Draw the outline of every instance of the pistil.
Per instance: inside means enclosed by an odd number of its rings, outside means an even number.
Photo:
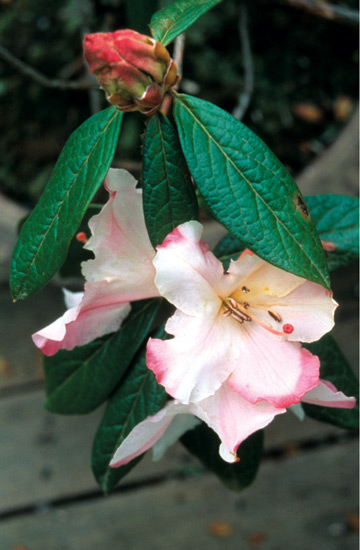
[[[249,302],[240,303],[231,297],[229,297],[223,301],[223,317],[231,317],[242,325],[246,321],[254,321],[261,326],[274,334],[282,335],[291,333],[294,329],[292,326],[287,324],[283,326],[283,332],[277,331],[257,317],[253,312],[248,309],[252,307]],[[262,306],[256,305],[255,309],[261,309],[267,311],[270,316],[279,324],[282,320],[281,316],[277,313]],[[245,290],[249,293],[249,288]]]

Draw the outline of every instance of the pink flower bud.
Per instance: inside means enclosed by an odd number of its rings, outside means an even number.
[[[128,29],[107,33],[98,33],[86,35],[84,39],[84,54],[91,73],[95,75],[109,102],[123,111],[133,111],[138,110],[149,115],[159,109],[165,93],[177,83],[179,79],[176,65],[163,45],[152,38]]]

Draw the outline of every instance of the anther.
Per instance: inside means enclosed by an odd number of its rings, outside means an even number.
[[[246,286],[243,286],[242,289],[243,292],[246,293],[250,292],[250,288],[249,290]]]
[[[246,309],[248,309],[250,306],[251,305],[247,302],[243,302],[243,307]]]
[[[232,313],[233,318],[241,323],[242,323],[245,321],[251,321],[251,319],[249,316],[238,310],[234,311]]]
[[[232,298],[231,299],[230,297],[229,302],[232,308],[237,309],[238,309],[238,305],[236,301]]]
[[[232,312],[230,309],[227,309],[223,311],[223,315],[225,318],[231,316]]]
[[[269,315],[276,321],[279,322],[281,322],[281,316],[277,313],[270,310],[268,310]]]

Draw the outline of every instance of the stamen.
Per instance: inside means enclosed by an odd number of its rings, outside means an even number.
[[[239,310],[237,310],[232,312],[232,316],[238,321],[242,323],[242,322],[247,321],[251,321],[251,319],[250,317]]]
[[[251,321],[251,317],[250,317],[240,309],[242,307],[236,300],[232,298],[228,298],[224,303],[225,308],[223,312],[224,317],[228,317],[231,316],[237,321],[241,324],[245,321]]]
[[[270,310],[268,310],[269,315],[276,321],[279,322],[281,322],[281,316],[277,313]]]
[[[249,290],[246,286],[243,286],[242,289],[243,292],[246,293],[250,292],[250,288]]]
[[[282,332],[276,330],[255,316],[253,312],[247,311],[245,312],[250,305],[248,302],[238,303],[235,299],[228,297],[223,303],[223,313],[224,317],[232,316],[236,321],[242,324],[246,321],[253,321],[255,322],[270,332],[277,335],[281,336],[290,328],[284,328],[288,326],[285,325]],[[275,316],[279,315],[273,312],[272,311]],[[295,329],[292,328],[291,332]],[[265,309],[264,307],[259,309]]]
[[[284,324],[282,328],[283,328],[283,332],[287,334],[291,334],[294,330],[294,326],[290,324]]]

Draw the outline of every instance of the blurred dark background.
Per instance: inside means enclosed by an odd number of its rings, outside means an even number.
[[[239,0],[226,0],[202,17],[186,34],[182,85],[180,90],[202,97],[237,115],[239,99],[249,106],[241,119],[268,144],[295,176],[333,141],[354,110],[358,95],[358,46],[356,16],[357,2],[350,0],[336,3],[335,10],[326,1],[320,2],[324,9],[303,9],[309,0],[252,0],[244,3]],[[95,111],[106,106],[102,92],[97,90],[95,81],[92,90],[84,89],[71,90],[44,86],[12,65],[0,50],[0,117],[3,130],[0,134],[0,190],[13,199],[31,207],[35,204],[66,140],[74,129]],[[149,34],[148,26],[152,13],[169,2],[153,0],[0,0],[0,45],[17,58],[49,79],[80,82],[89,77],[82,56],[82,38],[85,33],[130,28]],[[125,163],[139,162],[140,138],[144,122],[140,115],[131,113],[125,117],[119,145],[119,160]],[[244,52],[250,46],[251,54]]]

